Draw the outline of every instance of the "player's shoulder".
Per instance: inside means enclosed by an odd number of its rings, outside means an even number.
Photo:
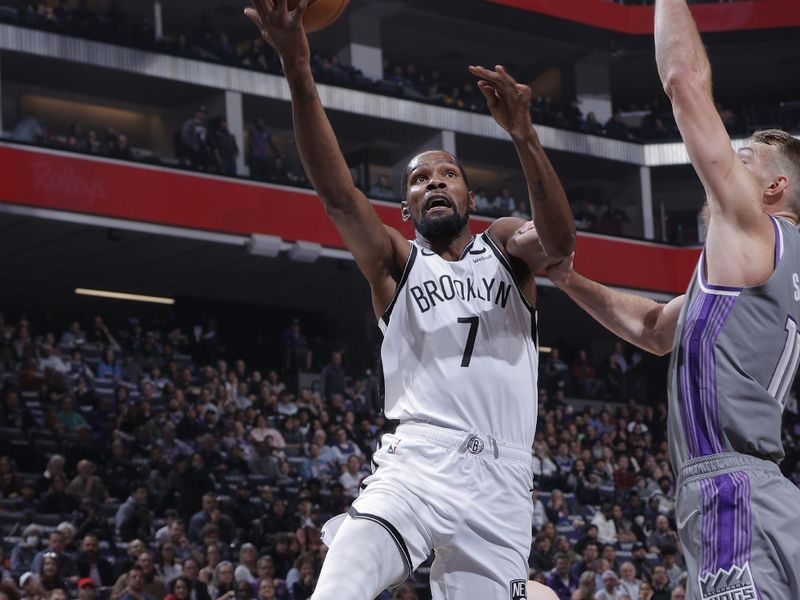
[[[494,221],[489,227],[486,232],[497,245],[504,247],[508,241],[526,222],[525,220],[517,217],[501,217]]]
[[[532,580],[528,582],[527,591],[527,596],[528,600],[559,600],[559,598],[553,590],[545,585]]]

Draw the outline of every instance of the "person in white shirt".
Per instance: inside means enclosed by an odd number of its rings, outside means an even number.
[[[636,578],[636,570],[634,564],[631,562],[624,562],[620,568],[620,573],[621,577],[620,586],[632,599],[637,599],[639,595],[639,590],[641,586],[641,581]]]
[[[532,493],[533,511],[533,518],[532,522],[534,530],[539,531],[548,520],[545,507],[543,503],[539,498],[539,490],[538,485],[535,485]]]
[[[603,544],[614,544],[617,540],[617,532],[616,525],[612,516],[612,506],[609,504],[604,504],[601,511],[596,513],[592,519],[591,524],[596,526],[598,530],[598,541]]]
[[[344,473],[340,476],[339,481],[343,486],[345,494],[352,497],[358,496],[361,483],[366,474],[361,471],[362,462],[360,457],[352,454],[347,461]]]
[[[603,589],[599,590],[594,596],[594,600],[622,600],[629,595],[621,589],[616,573],[610,570],[608,570],[603,573]]]
[[[59,354],[58,347],[54,348],[49,344],[43,344],[41,348],[41,354],[38,363],[39,370],[45,373],[49,371],[62,375],[68,373],[70,369],[69,365],[62,360]]]

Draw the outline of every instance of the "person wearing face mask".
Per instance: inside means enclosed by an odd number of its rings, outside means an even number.
[[[11,553],[10,562],[12,570],[18,572],[28,568],[31,564],[38,551],[42,534],[41,528],[38,525],[32,524],[26,527],[23,531],[19,542],[13,548]]]

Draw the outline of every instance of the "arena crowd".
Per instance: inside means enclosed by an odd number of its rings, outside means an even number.
[[[316,357],[299,321],[290,322],[279,341],[282,360],[261,371],[241,359],[228,360],[215,328],[165,329],[132,320],[113,330],[101,317],[56,328],[21,316],[0,318],[0,365],[1,389],[0,524],[3,530],[1,594],[9,599],[152,600],[309,599],[326,550],[318,538],[325,520],[344,511],[358,492],[381,434],[393,428],[381,415],[377,375],[349,373],[341,352]],[[539,422],[533,451],[535,540],[530,557],[531,577],[552,586],[561,599],[683,599],[682,560],[674,522],[674,483],[666,447],[666,405],[619,402],[636,384],[634,358],[618,343],[597,369],[584,350],[569,367],[555,349],[542,361]],[[407,585],[384,598],[424,598],[424,568]],[[298,387],[297,370],[319,373],[313,387]],[[792,424],[787,424],[787,441],[792,439]],[[792,479],[800,483],[800,464]]]

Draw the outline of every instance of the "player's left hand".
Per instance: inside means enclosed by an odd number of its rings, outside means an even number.
[[[574,253],[565,258],[558,263],[547,268],[546,273],[547,277],[558,287],[563,287],[569,284],[570,276],[573,272]]]
[[[532,92],[529,86],[518,83],[507,71],[502,65],[497,65],[494,70],[478,66],[470,66],[469,69],[472,74],[479,78],[478,87],[486,99],[489,109],[495,121],[515,139],[523,139],[533,131],[530,110]]]

